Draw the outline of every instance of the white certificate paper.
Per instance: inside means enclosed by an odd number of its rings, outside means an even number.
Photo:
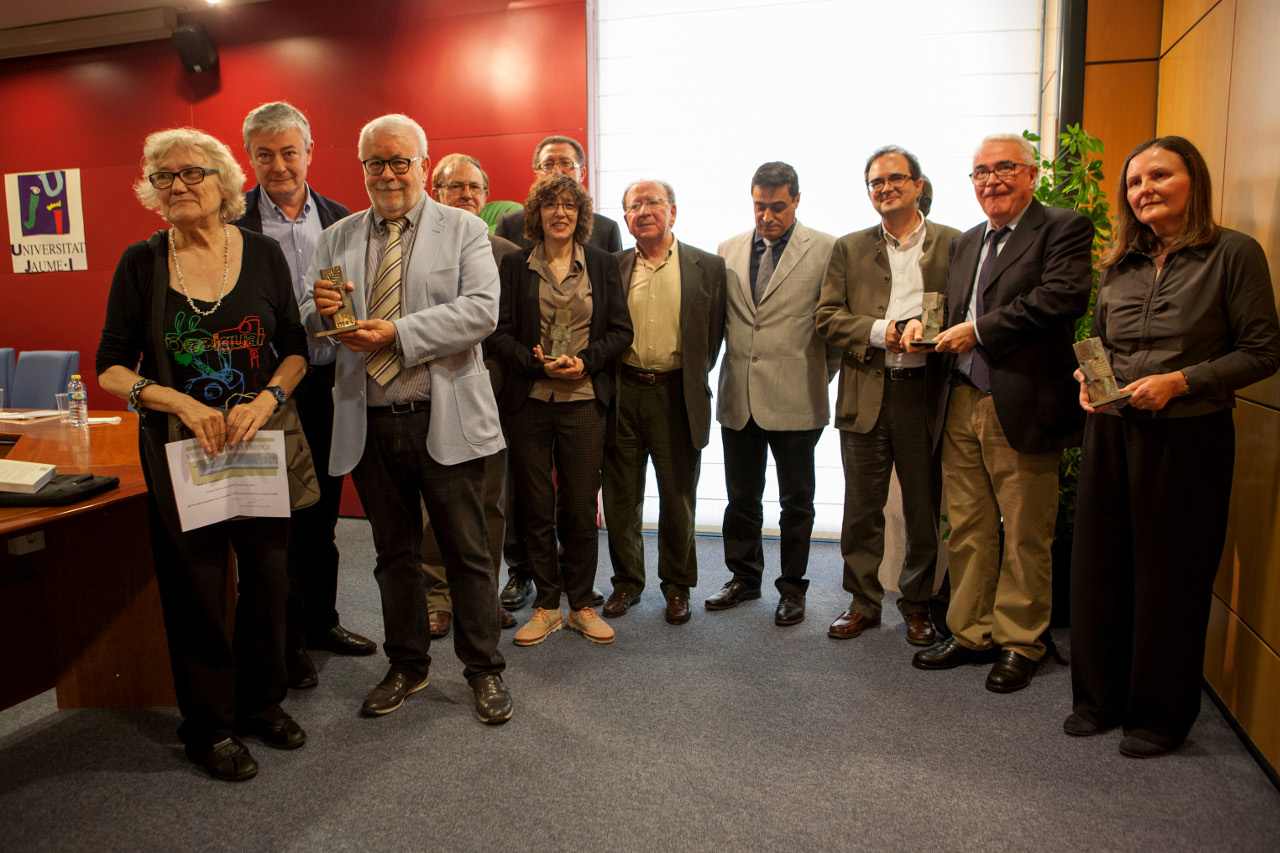
[[[283,430],[257,432],[253,439],[212,457],[205,453],[196,438],[166,444],[166,452],[181,525],[184,532],[240,516],[269,517],[287,517],[291,514]]]

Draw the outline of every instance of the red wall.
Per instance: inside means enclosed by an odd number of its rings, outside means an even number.
[[[0,114],[8,127],[0,137],[0,169],[5,173],[80,168],[89,270],[15,275],[6,261],[0,269],[0,347],[78,350],[92,408],[124,408],[124,403],[97,388],[93,364],[112,273],[122,250],[165,224],[132,197],[144,137],[156,129],[191,124],[219,137],[237,153],[253,186],[240,134],[244,114],[264,101],[287,100],[308,114],[317,147],[308,182],[357,211],[368,206],[356,153],[357,132],[369,119],[388,112],[405,112],[425,127],[433,159],[458,150],[478,157],[491,175],[492,197],[522,200],[531,180],[531,153],[536,141],[554,132],[589,141],[588,90],[592,64],[588,35],[589,0],[403,0],[278,0],[206,11],[182,19],[205,23],[219,49],[220,65],[216,73],[186,74],[170,42],[162,41],[0,62]]]

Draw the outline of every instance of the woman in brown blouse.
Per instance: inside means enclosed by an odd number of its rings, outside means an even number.
[[[1120,183],[1117,238],[1104,260],[1094,324],[1123,391],[1131,391],[1127,406],[1090,407],[1081,372],[1080,404],[1089,414],[1083,443],[1071,582],[1073,712],[1063,724],[1066,734],[1087,737],[1121,725],[1120,753],[1134,758],[1158,757],[1184,741],[1197,715],[1211,590],[1224,544],[1234,458],[1233,390],[1266,378],[1280,367],[1280,337],[1266,257],[1254,238],[1216,225],[1211,215],[1212,187],[1204,159],[1188,140],[1171,135],[1140,144],[1126,159]]]
[[[515,645],[535,645],[565,625],[559,604],[562,591],[569,600],[568,626],[595,643],[611,643],[614,633],[590,604],[598,557],[597,496],[600,486],[607,409],[613,397],[615,361],[632,341],[632,329],[618,265],[612,255],[584,245],[592,230],[592,202],[584,188],[571,177],[555,174],[542,177],[532,187],[525,205],[525,236],[536,244],[531,249],[508,253],[501,261],[501,297],[498,324],[489,349],[509,367],[499,403],[508,440],[510,464],[537,593],[533,617],[515,634]],[[557,561],[557,536],[564,547],[563,565]]]

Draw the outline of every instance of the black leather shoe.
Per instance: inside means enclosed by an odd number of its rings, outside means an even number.
[[[326,651],[341,655],[362,656],[373,654],[377,649],[377,644],[371,640],[348,630],[340,625],[336,625],[326,633],[309,641],[307,645],[310,649]]]
[[[1135,736],[1125,736],[1119,744],[1119,752],[1126,757],[1140,759],[1156,758],[1165,755],[1175,747],[1166,747]]]
[[[286,652],[286,662],[288,686],[293,689],[306,689],[313,688],[318,685],[318,675],[313,662],[304,649],[298,649],[291,652]]]
[[[255,718],[237,724],[236,729],[238,735],[260,738],[266,745],[279,749],[286,750],[299,748],[305,744],[307,739],[306,733],[292,717],[281,710],[277,710],[278,715],[268,719]]]
[[[534,586],[532,577],[528,572],[517,569],[513,567],[509,572],[508,580],[500,594],[500,602],[503,607],[509,610],[520,610],[534,595]]]
[[[775,611],[775,624],[779,626],[789,626],[798,624],[805,619],[805,597],[799,593],[787,593],[782,595]]]
[[[425,688],[430,682],[427,674],[419,674],[405,666],[392,665],[386,676],[368,695],[361,708],[362,715],[377,716],[388,714],[398,709],[408,696]]]
[[[499,725],[509,720],[513,712],[513,703],[509,692],[500,675],[495,674],[479,675],[471,681],[471,685],[475,699],[476,716],[484,723],[490,725]]]
[[[599,589],[593,588],[591,595],[591,601],[593,606],[598,607],[604,603],[605,597]]]
[[[191,760],[204,768],[213,778],[225,781],[242,781],[250,779],[257,775],[258,764],[241,741],[233,736],[212,744],[206,749],[197,749],[190,745],[185,748],[186,754]]]
[[[1029,685],[1038,663],[1012,650],[1001,650],[986,680],[986,689],[999,693],[1011,693],[1022,689]]]
[[[989,663],[995,660],[999,652],[997,648],[978,650],[972,650],[962,645],[953,637],[948,637],[939,645],[917,653],[913,656],[912,663],[914,667],[927,670],[940,670],[956,668],[963,665]]]
[[[747,600],[756,600],[761,598],[761,592],[759,588],[751,588],[739,581],[734,580],[726,583],[722,589],[705,600],[705,607],[709,610],[720,610],[733,608]]]
[[[1115,726],[1097,724],[1080,716],[1073,712],[1063,723],[1063,733],[1076,737],[1088,737],[1100,734],[1113,728]]]

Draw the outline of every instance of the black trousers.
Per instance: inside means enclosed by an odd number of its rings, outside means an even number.
[[[339,623],[336,607],[339,553],[335,540],[336,523],[339,516],[343,479],[327,474],[332,441],[334,364],[310,368],[293,393],[304,433],[312,453],[320,490],[320,499],[310,507],[294,511],[290,523],[290,536],[287,565],[290,587],[286,611],[286,648],[292,650],[302,649],[307,639],[320,637]]]
[[[528,556],[537,587],[536,608],[558,609],[562,591],[574,611],[590,605],[598,560],[597,496],[600,489],[606,420],[604,407],[595,399],[567,402],[545,402],[530,398],[510,417],[507,431],[512,478],[518,496]],[[557,535],[564,548],[563,565],[557,558]]]
[[[183,742],[201,749],[230,735],[235,721],[270,717],[288,692],[284,655],[284,613],[288,582],[285,566],[288,535],[288,518],[261,518],[226,521],[182,533],[163,445],[168,441],[166,415],[159,413],[144,413],[139,437],[142,466],[150,494],[150,535],[179,710],[184,719],[177,732]],[[230,548],[235,550],[238,595],[232,636],[226,630],[228,577]]]
[[[814,504],[815,485],[814,451],[823,429],[792,431],[765,431],[750,418],[741,431],[722,427],[728,505],[724,513],[723,532],[726,564],[736,580],[751,588],[760,588],[763,576],[763,499],[768,451],[772,453],[776,466],[780,500],[781,575],[775,583],[780,593],[804,593],[809,585],[805,576],[815,515]]]
[[[1074,713],[1101,726],[1122,725],[1125,733],[1171,749],[1187,736],[1200,708],[1201,679],[1212,588],[1224,545],[1234,458],[1234,429],[1230,410],[1203,416],[1167,419],[1128,418],[1104,414],[1088,416],[1083,446],[1073,549],[1071,588],[1071,639]]]
[[[454,646],[467,678],[503,672],[506,663],[497,648],[500,633],[497,594],[497,572],[490,556],[483,509],[484,457],[448,466],[435,461],[425,447],[431,418],[428,410],[396,414],[369,410],[364,454],[351,475],[371,524],[377,559],[374,575],[380,590],[385,632],[384,650],[390,661],[426,675],[430,664],[430,642],[424,578],[421,568],[422,503],[430,514],[452,596],[455,621]]]

